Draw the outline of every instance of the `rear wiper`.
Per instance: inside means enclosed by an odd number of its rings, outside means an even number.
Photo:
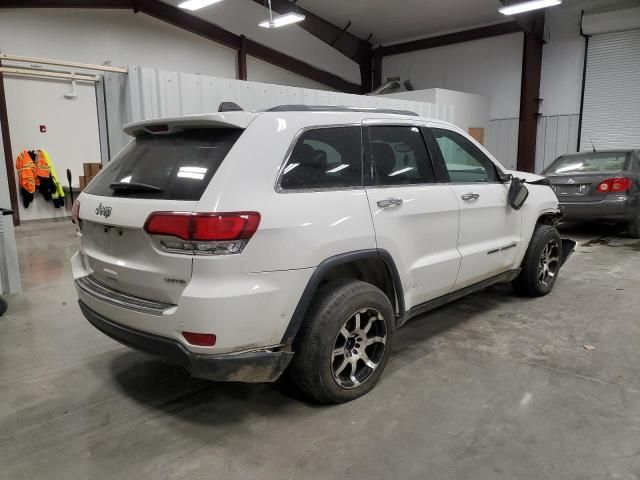
[[[162,192],[162,189],[156,186],[151,185],[142,183],[128,182],[116,182],[109,185],[112,190],[119,191],[130,191],[153,192],[158,193]]]

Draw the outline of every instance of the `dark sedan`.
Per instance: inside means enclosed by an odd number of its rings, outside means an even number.
[[[564,212],[564,219],[570,221],[602,220],[625,223],[629,234],[635,238],[640,238],[640,150],[612,150],[561,155],[542,172],[549,179]]]

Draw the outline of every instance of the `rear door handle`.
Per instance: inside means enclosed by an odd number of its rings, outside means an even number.
[[[377,201],[377,203],[378,207],[383,208],[389,208],[396,207],[402,205],[403,201],[402,199],[398,198],[388,198],[381,200]]]
[[[461,198],[466,201],[479,199],[480,195],[477,193],[464,193],[466,194],[462,194]]]

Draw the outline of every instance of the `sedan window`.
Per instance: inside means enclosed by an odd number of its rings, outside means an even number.
[[[596,152],[591,154],[569,155],[563,156],[559,158],[549,167],[542,173],[546,174],[585,173],[612,172],[626,170],[627,152],[601,153]]]

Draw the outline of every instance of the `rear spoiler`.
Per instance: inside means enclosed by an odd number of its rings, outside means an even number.
[[[233,111],[229,112],[211,114],[191,115],[176,117],[172,117],[138,121],[126,124],[123,128],[124,132],[129,135],[135,137],[141,135],[150,133],[155,134],[170,134],[187,129],[200,128],[221,128],[244,129],[255,119],[258,114],[250,112]]]

